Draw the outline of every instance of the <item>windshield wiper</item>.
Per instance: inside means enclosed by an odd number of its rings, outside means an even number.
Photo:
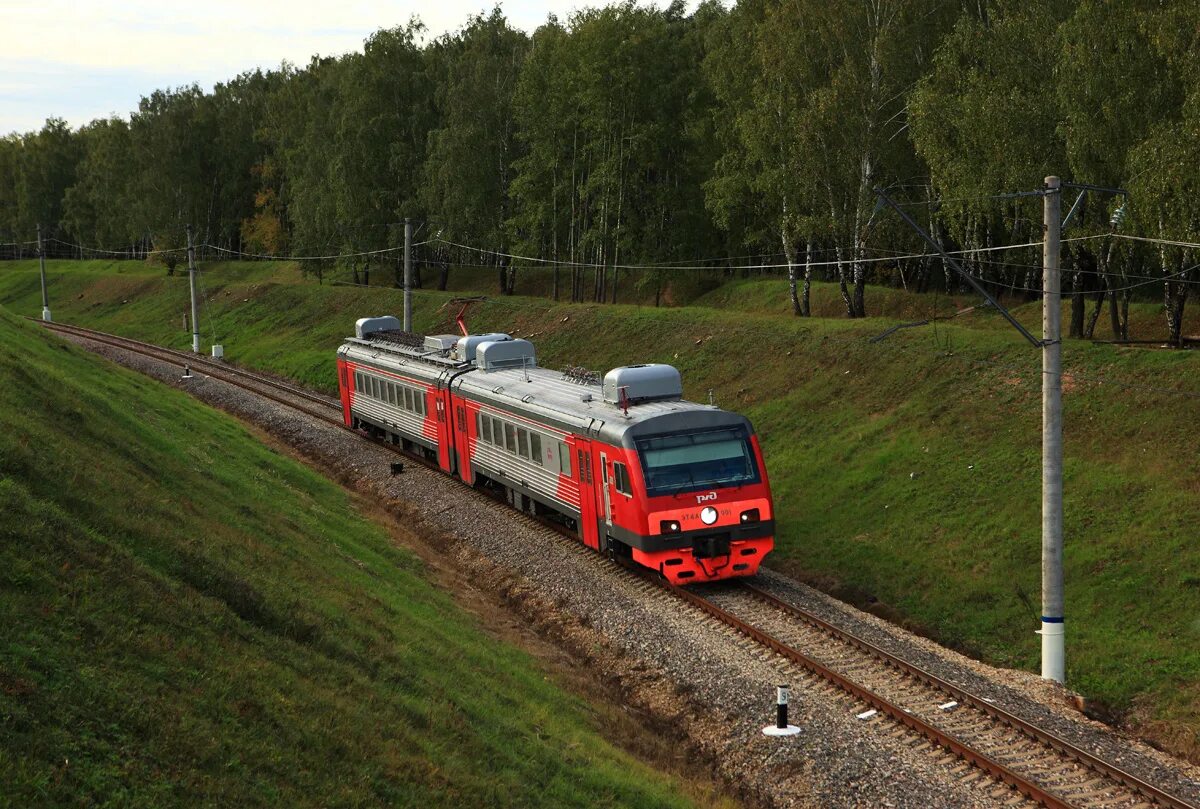
[[[688,488],[694,489],[696,485],[694,478],[689,470],[688,472],[689,482],[685,484],[681,484],[673,493],[671,497],[676,498]]]

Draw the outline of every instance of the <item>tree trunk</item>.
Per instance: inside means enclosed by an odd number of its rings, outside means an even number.
[[[813,245],[811,241],[806,242],[806,250],[804,279],[801,298],[801,316],[806,317],[811,317],[810,297],[812,277],[812,267]]]
[[[1085,301],[1083,285],[1084,281],[1079,260],[1074,258],[1067,258],[1075,266],[1072,275],[1071,300],[1071,312],[1069,330],[1069,338],[1082,338],[1084,334]]]
[[[800,316],[801,308],[797,290],[798,283],[794,248],[784,228],[781,227],[781,238],[784,252],[788,265],[787,271],[788,275],[789,295],[794,316]]]
[[[850,295],[847,283],[846,270],[846,263],[844,259],[843,247],[840,244],[835,247],[835,256],[837,264],[837,274],[839,285],[839,291],[846,308],[847,316],[851,318],[855,317],[853,302]]]

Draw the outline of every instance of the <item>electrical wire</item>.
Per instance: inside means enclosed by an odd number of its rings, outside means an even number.
[[[62,245],[85,251],[110,255],[133,256],[135,257],[180,252],[186,252],[186,247],[158,249],[145,251],[140,250],[136,251],[125,250],[121,251],[116,251],[90,247],[62,240],[54,237],[50,237],[45,241],[52,241]]]
[[[556,261],[480,248],[439,238],[431,240],[454,247],[482,254],[540,264],[601,269],[621,269],[634,270],[663,269],[662,265],[646,264],[609,264],[589,262]],[[789,264],[785,263],[725,266],[719,269],[734,270],[782,269],[792,267],[813,267],[884,263],[902,260],[933,257],[938,259],[939,255],[926,252],[903,255]],[[946,252],[947,255],[961,255],[1011,250],[1043,245],[1041,241]],[[715,269],[712,265],[671,266],[674,270],[706,270]],[[1064,243],[1102,238],[1109,234],[1073,237],[1060,240]]]
[[[1200,249],[1200,243],[1195,243],[1173,240],[1142,237],[1127,234],[1113,233],[1114,237],[1126,240],[1159,245],[1164,246],[1171,246],[1192,249]]]
[[[206,243],[196,247],[204,247],[231,255],[246,258],[287,261],[323,261],[386,254],[405,250],[404,246],[384,248],[376,250],[352,253],[347,253],[318,256],[283,256],[264,254],[247,253],[242,251],[233,250]],[[411,247],[417,247],[436,240],[428,240],[426,241],[412,244]]]

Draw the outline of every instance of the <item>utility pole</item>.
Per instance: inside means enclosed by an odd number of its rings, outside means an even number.
[[[51,313],[48,303],[48,296],[45,265],[45,253],[42,238],[40,224],[37,224],[37,246],[39,259],[41,291],[43,304],[42,317],[44,321],[49,322],[52,320]]]
[[[1061,351],[1061,286],[1060,263],[1061,219],[1061,182],[1058,176],[1047,176],[1045,180],[1044,208],[1042,378],[1043,389],[1042,504],[1042,609],[1040,633],[1042,637],[1041,677],[1061,683],[1065,681],[1063,558],[1063,477]]]
[[[403,331],[412,332],[412,257],[411,253],[412,231],[411,219],[406,217],[404,221],[404,266],[403,289]]]
[[[200,353],[200,337],[198,323],[198,305],[196,291],[196,269],[192,227],[189,223],[186,228],[187,238],[187,253],[189,269],[189,278],[191,309],[192,337],[192,348],[194,353]]]

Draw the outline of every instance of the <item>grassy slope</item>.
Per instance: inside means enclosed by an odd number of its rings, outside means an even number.
[[[526,655],[491,638],[425,578],[419,560],[394,545],[383,528],[360,517],[345,490],[259,443],[241,425],[186,396],[57,341],[0,311],[0,627],[0,805],[372,805],[437,806],[686,805],[678,786],[601,739],[590,707],[559,690]]]
[[[690,397],[703,399],[712,388],[719,404],[746,412],[762,434],[780,512],[779,552],[773,560],[859,601],[875,600],[942,639],[1002,664],[1036,669],[1038,649],[1040,506],[1040,361],[995,314],[974,313],[949,324],[900,332],[877,344],[866,340],[895,321],[786,318],[779,281],[742,281],[709,293],[707,300],[726,306],[676,309],[552,305],[539,299],[496,299],[480,306],[470,315],[473,327],[534,334],[546,366],[577,363],[600,370],[622,363],[657,360],[679,365]],[[1067,343],[1064,364],[1076,375],[1065,383],[1068,676],[1074,687],[1128,715],[1143,730],[1176,750],[1195,750],[1200,719],[1200,553],[1193,530],[1200,521],[1200,481],[1194,450],[1198,398],[1166,394],[1156,389],[1195,389],[1196,355]],[[358,316],[399,311],[396,291],[290,283],[287,266],[243,265],[216,269],[208,281],[213,319],[231,357],[329,388],[334,385],[330,353]],[[186,305],[186,282],[130,265],[96,265],[83,272],[74,264],[53,268],[60,318],[184,346],[180,315]],[[23,311],[37,312],[37,275],[29,265],[0,274],[0,302],[20,302]],[[449,330],[444,294],[418,295],[417,326],[424,331]],[[872,291],[882,309],[898,317],[925,316],[932,301]],[[1037,329],[1041,312],[1036,304],[1016,309],[1028,328]],[[1134,306],[1134,324],[1154,322],[1155,306]],[[819,311],[829,308],[837,292],[825,284],[817,289]]]

